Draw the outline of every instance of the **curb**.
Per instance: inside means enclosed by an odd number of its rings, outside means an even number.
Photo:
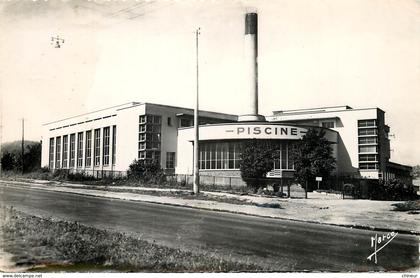
[[[58,192],[63,192],[69,194],[81,195],[86,196],[98,198],[109,199],[121,200],[133,202],[140,202],[163,205],[179,207],[202,210],[235,214],[264,218],[269,219],[275,219],[291,221],[302,223],[307,223],[320,225],[324,225],[354,229],[374,231],[383,232],[387,232],[391,231],[401,233],[399,234],[414,235],[420,235],[420,231],[413,231],[397,229],[378,228],[370,226],[359,225],[343,224],[328,223],[316,221],[312,221],[281,217],[262,215],[255,214],[235,211],[223,209],[198,207],[185,204],[185,205],[164,202],[145,200],[137,200],[121,198],[110,196],[100,196],[88,194],[81,192],[71,192],[51,190],[43,188],[38,188],[36,189]],[[8,183],[13,183],[16,185],[31,185],[29,182],[0,180],[0,184],[10,182]],[[34,183],[37,185],[43,185],[45,184]]]

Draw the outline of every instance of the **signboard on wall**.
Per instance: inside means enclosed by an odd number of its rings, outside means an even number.
[[[208,140],[231,139],[280,139],[297,140],[301,139],[304,134],[306,134],[307,130],[306,128],[284,125],[262,124],[227,124],[225,125],[220,125],[200,126],[200,140]]]

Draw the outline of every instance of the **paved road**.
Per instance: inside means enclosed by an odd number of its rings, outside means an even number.
[[[380,236],[385,233],[330,226],[248,216],[155,204],[92,197],[73,194],[47,191],[25,187],[0,185],[0,202],[37,215],[51,216],[81,223],[96,227],[139,234],[146,240],[152,240],[168,246],[194,250],[204,249],[217,252],[222,255],[246,259],[265,266],[269,265],[273,270],[286,271],[318,270],[335,271],[362,271],[393,270],[397,271],[412,270],[419,266],[419,241],[417,236],[399,234],[377,254],[377,264],[366,259],[374,251],[370,245],[372,236]]]

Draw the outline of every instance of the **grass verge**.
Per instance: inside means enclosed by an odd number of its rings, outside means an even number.
[[[224,257],[213,252],[204,252],[197,253],[161,246],[155,243],[150,243],[138,237],[127,235],[123,233],[107,231],[90,227],[74,222],[68,222],[59,220],[45,219],[20,212],[12,208],[2,209],[2,219],[3,249],[14,255],[14,261],[21,266],[27,264],[29,271],[96,271],[141,272],[204,272],[259,271],[264,269],[251,263]]]

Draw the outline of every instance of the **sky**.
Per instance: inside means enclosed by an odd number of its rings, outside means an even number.
[[[391,161],[412,165],[420,164],[420,39],[420,0],[263,0],[253,1],[223,0],[89,1],[32,1],[2,0],[0,4],[0,78],[1,142],[21,140],[21,119],[25,118],[25,139],[42,140],[41,128],[44,123],[132,101],[149,102],[194,108],[195,85],[195,29],[201,28],[199,43],[200,87],[200,109],[235,114],[245,113],[241,100],[244,89],[244,13],[251,11],[258,11],[259,29],[259,113],[267,116],[277,110],[346,105],[356,108],[378,107],[386,112],[386,122],[391,128]],[[60,48],[56,48],[50,38],[57,35],[65,40]]]

